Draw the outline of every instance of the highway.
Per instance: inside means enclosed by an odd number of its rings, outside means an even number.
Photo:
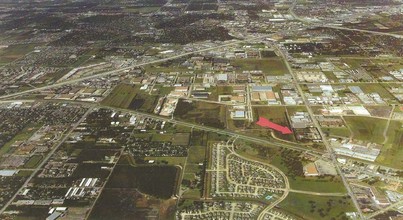
[[[320,23],[316,23],[311,20],[310,20],[303,18],[302,18],[295,14],[294,9],[297,3],[297,1],[295,0],[294,1],[288,11],[294,18],[295,19],[311,26],[328,28],[342,30],[354,31],[359,32],[366,33],[370,34],[377,35],[389,36],[401,39],[403,39],[403,35],[396,34],[383,32],[375,31],[361,29],[342,27],[344,26],[326,25],[327,24],[324,25]]]
[[[298,83],[296,75],[293,71],[283,51],[278,46],[276,47],[278,52],[282,57],[289,72],[292,75],[293,79],[293,83],[296,88],[301,96],[308,112],[314,125],[317,129],[322,138],[322,141],[326,148],[331,158],[332,162],[341,178],[345,187],[346,187],[348,194],[351,198],[359,215],[361,219],[364,219],[364,217],[356,198],[339,165],[336,155],[330,145],[319,123],[316,118],[312,109],[310,106],[308,101],[304,93],[300,84]]]
[[[397,208],[403,206],[403,200],[398,202],[397,202],[387,207],[377,211],[373,213],[368,216],[367,215],[367,219],[372,219],[377,216],[386,212],[392,209]]]
[[[390,33],[389,33],[374,31],[360,29],[350,28],[340,26],[322,25],[319,27],[324,27],[334,29],[343,30],[354,31],[358,32],[367,33],[375,35],[389,36],[401,39],[403,39],[403,35],[396,34]]]
[[[213,128],[204,125],[200,125],[168,118],[147,113],[141,112],[135,110],[125,109],[113,107],[98,105],[99,107],[132,114],[139,115],[151,118],[158,120],[170,122],[170,123],[205,131],[212,132],[219,134],[235,137],[248,141],[265,145],[272,146],[282,147],[305,152],[317,156],[321,156],[324,152],[319,150],[313,149],[309,149],[306,147],[301,147],[297,145],[293,145],[279,142],[274,140],[268,140],[264,138],[253,137],[245,135],[224,129]]]
[[[236,137],[248,141],[265,145],[272,146],[281,147],[299,151],[305,152],[311,155],[321,157],[325,151],[309,148],[297,143],[293,144],[289,142],[285,142],[278,140],[269,140],[265,138],[254,137],[246,135],[232,131],[224,129],[215,128],[203,125],[196,124],[179,120],[173,118],[169,118],[149,113],[141,112],[136,110],[107,106],[100,103],[93,103],[81,101],[65,100],[22,100],[0,100],[0,103],[25,102],[40,102],[67,103],[74,104],[86,106],[93,108],[100,108],[109,109],[113,111],[118,111],[135,115],[139,115],[157,120],[164,121],[182,126],[205,131],[212,132],[219,134],[226,135],[232,137]]]
[[[80,82],[87,80],[103,77],[110,75],[119,74],[123,73],[125,71],[135,68],[144,66],[168,61],[187,56],[208,51],[226,47],[233,45],[236,45],[242,42],[247,41],[260,39],[269,37],[269,34],[266,34],[255,37],[248,38],[243,40],[231,40],[233,41],[218,46],[201,49],[172,56],[160,59],[150,61],[146,62],[140,63],[126,67],[100,73],[96,74],[75,79],[68,80],[41,87],[30,89],[23,91],[5,95],[0,96],[0,99],[6,99],[11,98],[22,95],[42,91],[48,89],[59,87],[64,85],[68,85]]]

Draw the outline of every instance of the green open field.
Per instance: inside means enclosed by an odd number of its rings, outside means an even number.
[[[217,104],[197,102],[187,102],[183,100],[179,100],[177,107],[174,113],[175,118],[179,118],[183,120],[208,126],[217,128],[221,128],[221,129],[226,127],[225,123],[226,119],[226,110],[225,106]]]
[[[170,66],[154,64],[152,65],[146,65],[144,68],[146,72],[158,73],[163,72],[167,73],[174,72],[186,71],[188,70],[186,67],[178,65],[168,65]]]
[[[31,170],[20,170],[16,175],[16,176],[20,176],[27,177],[31,175],[33,171]]]
[[[203,162],[205,158],[205,154],[206,148],[205,146],[191,146],[189,149],[188,159],[188,163],[193,164],[197,164]]]
[[[269,75],[281,75],[289,73],[284,63],[281,59],[277,58],[270,58],[268,59],[237,59],[233,61],[233,65],[237,68],[238,66],[241,71],[246,70],[262,70],[264,74],[265,73]]]
[[[347,123],[347,124],[353,132],[353,138],[359,140],[382,144],[384,140],[383,134],[387,121],[387,120],[375,118],[368,117],[352,116],[347,116],[349,117],[344,117]]]
[[[329,133],[329,136],[344,137],[348,138],[351,135],[349,130],[347,129],[349,128],[343,127],[338,127],[336,128],[322,128],[322,129],[325,133]]]
[[[157,103],[159,96],[146,94],[144,92],[139,90],[140,86],[131,85],[127,84],[118,84],[113,90],[104,100],[102,100],[101,104],[111,106],[113,107],[126,108],[137,110],[145,112],[153,112],[154,108]]]
[[[208,138],[208,132],[196,130],[193,130],[191,136],[190,141],[190,145],[193,146],[207,146]],[[189,153],[191,153],[190,151]]]
[[[316,192],[337,193],[342,193],[346,192],[346,190],[340,178],[338,177],[305,177],[297,176],[297,177],[289,179],[290,185],[292,189],[299,190]]]
[[[381,85],[383,84],[359,84],[360,87],[364,93],[377,93],[383,98],[390,99],[394,99],[394,97]]]
[[[251,128],[244,131],[247,134],[255,136],[266,137],[271,137],[271,132],[273,131],[275,136],[278,138],[283,139],[289,141],[295,141],[295,138],[293,134],[284,135],[280,132],[274,131],[271,129],[262,127],[258,125],[256,125],[256,123],[259,119],[259,117],[263,117],[273,122],[282,126],[286,126],[290,128],[287,118],[286,114],[286,110],[285,107],[279,106],[272,106],[268,107],[254,107],[253,109],[253,113],[254,121],[250,127]]]
[[[385,144],[381,150],[381,152],[378,158],[377,157],[377,162],[378,162],[387,166],[388,166],[399,169],[403,169],[403,133],[403,123],[398,121],[391,121],[387,132],[387,136],[388,138]]]
[[[138,91],[137,87],[133,86],[134,85],[123,84],[119,84],[119,85],[115,87],[113,91],[102,101],[102,105],[103,104],[110,106],[124,108],[128,108],[130,105],[133,99]]]
[[[259,117],[264,117],[272,121],[272,122],[284,125],[287,125],[287,123],[285,107],[279,106],[272,106],[270,107],[255,107],[253,108],[254,114],[254,121],[258,121]]]
[[[190,135],[190,133],[175,133],[173,137],[172,144],[175,145],[180,145],[185,146],[189,145]]]
[[[163,142],[168,142],[172,141],[173,135],[171,134],[163,134],[155,133],[157,134],[153,134],[152,137],[152,141]]]
[[[355,209],[350,199],[346,197],[340,197],[318,196],[294,193],[290,193],[279,205],[280,208],[291,213],[296,216],[306,219],[316,220],[319,219],[347,219],[344,213],[347,212],[353,212]]]
[[[118,165],[113,171],[112,175],[107,183],[106,188],[118,188],[123,189],[128,188],[137,189],[142,192],[159,198],[167,199],[174,195],[176,191],[179,168],[172,166],[136,166],[136,167],[128,165]]]
[[[184,157],[173,157],[169,156],[171,157],[145,157],[144,160],[155,160],[155,164],[162,164],[175,165],[179,165],[183,166],[186,160],[186,158]]]
[[[30,138],[42,125],[36,124],[31,124],[26,127],[3,146],[0,149],[0,156],[2,156],[4,154],[9,152],[11,148],[12,145],[17,141],[24,141]]]
[[[92,211],[88,219],[94,220],[125,219],[147,219],[155,215],[156,211],[160,219],[174,220],[176,200],[171,198],[166,200],[163,200],[150,196],[141,193],[135,189],[129,189],[107,189],[103,190]],[[69,216],[71,216],[71,210],[74,208],[69,208]],[[71,219],[79,219],[79,217]]]
[[[307,112],[307,108],[304,106],[289,106],[285,107],[287,108],[288,115],[290,115],[290,116],[295,114],[297,112]]]
[[[202,181],[197,184],[197,176],[201,177],[201,175],[203,171],[203,166],[200,166],[199,163],[203,163],[205,159],[205,155],[206,147],[204,146],[193,146],[189,148],[189,153],[184,173],[183,179],[183,183],[188,183],[184,185],[189,186],[191,182],[192,187],[187,187],[184,193],[183,197],[186,198],[199,199],[201,195],[202,190],[201,192]]]
[[[34,155],[24,164],[24,168],[32,169],[33,168],[37,167],[41,161],[42,161],[43,157],[42,155]]]
[[[28,53],[34,50],[35,47],[39,45],[37,44],[18,44],[14,45],[10,45],[9,47],[0,49],[0,63],[8,63],[21,58]]]
[[[218,100],[219,95],[232,95],[233,91],[233,87],[231,86],[218,86],[214,87],[209,89],[211,90],[209,90],[211,93],[208,98],[210,100],[218,101]]]
[[[141,14],[145,13],[149,13],[154,12],[158,10],[159,10],[160,7],[125,7],[124,10],[126,12],[137,13],[141,13]]]
[[[156,85],[153,87],[153,91],[152,94],[159,95],[159,96],[163,96],[167,95],[172,91],[175,89],[172,87],[165,87],[162,85]]]

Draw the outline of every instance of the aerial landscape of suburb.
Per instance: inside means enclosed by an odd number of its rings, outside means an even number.
[[[0,0],[0,220],[403,220],[403,0]]]

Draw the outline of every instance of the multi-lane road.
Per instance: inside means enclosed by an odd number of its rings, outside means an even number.
[[[286,56],[281,48],[277,47],[276,48],[278,52],[282,57],[289,72],[292,75],[293,79],[293,83],[298,92],[301,96],[303,101],[314,125],[317,129],[322,138],[322,142],[325,146],[333,164],[341,178],[344,185],[347,190],[348,194],[351,198],[359,215],[361,219],[364,219],[364,216],[360,208],[354,193],[353,192],[342,171],[337,160],[336,154],[335,154],[317,120],[312,109],[309,104],[309,102],[306,97],[304,93],[300,84],[298,83],[296,74],[295,74],[286,58]]]
[[[114,70],[103,72],[96,74],[78,78],[55,83],[45,86],[30,89],[23,91],[17,92],[10,94],[0,96],[0,100],[3,99],[7,99],[23,95],[41,91],[66,85],[69,85],[84,81],[98,78],[117,74],[121,74],[127,71],[132,69],[149,65],[154,64],[160,63],[195,54],[209,51],[227,47],[238,44],[245,41],[250,41],[255,40],[262,39],[272,36],[269,34],[266,34],[257,36],[253,37],[250,37],[243,40],[232,40],[221,45],[213,47],[209,47],[179,54],[159,59],[139,63],[122,68],[118,68]]]

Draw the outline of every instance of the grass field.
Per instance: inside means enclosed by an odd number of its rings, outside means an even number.
[[[204,125],[217,128],[225,128],[226,110],[225,106],[217,104],[208,103],[194,102],[191,103],[180,100],[174,113],[175,118],[179,118],[183,120]]]
[[[279,124],[286,125],[287,121],[286,116],[285,107],[280,106],[277,106],[273,107],[257,107],[253,108],[254,114],[254,121],[256,121],[260,118],[258,117],[264,117],[274,122]]]
[[[161,85],[156,85],[153,87],[153,91],[152,94],[162,96],[168,95],[170,92],[174,90],[174,87],[165,87]]]
[[[159,10],[160,7],[127,7],[123,9],[125,10],[123,11],[134,13],[149,13],[154,12],[158,10]]]
[[[27,177],[31,175],[33,171],[29,170],[20,170],[16,175],[16,176],[20,176]]]
[[[124,108],[128,108],[135,97],[138,90],[136,86],[125,84],[119,84],[119,85],[115,87],[113,91],[102,101],[102,104],[110,106]]]
[[[32,169],[33,168],[37,167],[41,161],[42,161],[43,157],[42,155],[34,155],[24,164],[24,168]]]
[[[252,124],[251,128],[254,129],[249,132],[249,133],[253,135],[254,136],[258,136],[267,137],[271,136],[270,134],[273,130],[268,128],[264,128],[255,124],[258,121],[259,117],[263,117],[273,122],[282,126],[285,126],[290,127],[286,116],[286,111],[285,107],[279,106],[272,106],[270,107],[257,107],[253,108],[253,112],[254,122]],[[279,132],[275,131],[274,132],[275,136],[278,138],[290,141],[295,141],[294,135],[292,134],[284,135]],[[246,132],[248,132],[249,131],[247,129]]]
[[[349,128],[343,127],[338,127],[336,128],[322,128],[325,133],[328,132],[329,134],[329,136],[345,137],[347,138],[351,136],[349,135],[351,135],[349,130],[347,129]]]
[[[340,178],[338,177],[299,177],[299,176],[294,179],[290,178],[289,180],[291,188],[297,190],[309,191],[316,192],[337,193],[342,193],[346,192],[346,190]]]
[[[170,166],[141,166],[119,165],[114,169],[110,178],[107,183],[106,188],[114,188],[129,189],[127,188],[137,189],[140,191],[149,195],[164,199],[168,199],[175,193],[179,171],[178,167]]]
[[[189,145],[190,135],[190,133],[175,133],[173,137],[172,144],[175,145],[180,145],[185,146]]]
[[[218,101],[219,94],[220,95],[232,95],[233,91],[233,87],[231,86],[217,86],[211,89],[210,90],[211,93],[208,98],[209,100]]]
[[[183,179],[188,182],[193,182],[193,184],[198,181],[197,180],[197,176],[201,177],[201,175],[200,175],[203,171],[203,166],[200,166],[199,163],[203,163],[205,159],[206,146],[191,146],[188,152],[189,152],[185,169]],[[198,186],[193,185],[193,187],[190,187],[186,189],[183,196],[184,198],[199,199],[201,195],[201,181]]]
[[[171,134],[163,134],[155,133],[157,134],[153,134],[152,137],[152,141],[161,142],[168,142],[172,141],[173,135]]]
[[[0,156],[10,151],[12,145],[17,141],[23,141],[28,139],[42,126],[37,124],[36,125],[34,124],[35,125],[30,125],[26,127],[3,146],[0,149]]]
[[[360,88],[362,89],[364,93],[378,93],[382,98],[393,99],[395,98],[380,84],[359,84]]]
[[[34,50],[35,47],[39,45],[37,44],[22,44],[18,45],[11,45],[10,46],[6,48],[0,49],[0,63],[8,63],[20,58],[21,58],[28,53]]]
[[[284,63],[281,59],[275,58],[271,58],[269,59],[238,59],[234,60],[233,64],[234,66],[239,68],[240,71],[247,70],[261,70],[265,73],[269,75],[281,75],[289,73]]]
[[[304,106],[287,106],[287,111],[289,116],[290,114],[290,116],[295,114],[297,112],[307,112],[307,108]]]
[[[286,197],[286,199],[279,204],[279,207],[301,218],[314,220],[319,219],[346,219],[344,212],[351,212],[355,210],[351,200],[346,197],[339,197],[317,196],[303,194],[291,193]]]
[[[403,149],[402,145],[403,141],[403,123],[398,121],[391,121],[388,129],[387,134],[388,139],[384,146],[381,150],[381,152],[378,158],[377,157],[377,162],[395,168],[399,169],[403,169]]]
[[[204,146],[191,146],[189,150],[188,161],[188,163],[199,163],[204,161],[205,157],[206,147]]]
[[[384,140],[383,134],[387,121],[383,119],[372,118],[368,117],[351,116],[347,117],[344,117],[347,123],[347,124],[353,132],[353,137],[354,139],[366,141],[375,143],[382,144]]]
[[[187,71],[187,68],[182,66],[168,66],[150,65],[146,65],[144,68],[146,72],[158,73],[159,72],[167,72],[165,73],[174,72]]]
[[[183,166],[185,162],[186,158],[184,157],[145,157],[144,160],[155,160],[156,165],[157,164],[164,163],[166,162],[169,165],[179,165]]]

